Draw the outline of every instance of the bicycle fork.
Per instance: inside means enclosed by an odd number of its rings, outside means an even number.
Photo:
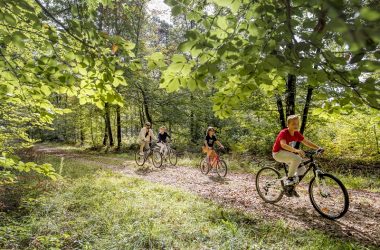
[[[330,195],[328,191],[327,189],[326,191],[326,184],[325,180],[322,176],[323,172],[319,170],[316,170],[315,173],[315,177],[317,185],[318,190],[319,189],[321,196],[326,198],[327,197]]]

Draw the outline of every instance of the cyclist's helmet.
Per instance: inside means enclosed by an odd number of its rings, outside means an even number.
[[[146,122],[145,125],[147,126],[151,126],[151,123],[150,122]]]

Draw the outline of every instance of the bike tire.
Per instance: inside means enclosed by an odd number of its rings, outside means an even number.
[[[159,150],[155,149],[156,150],[153,150],[150,157],[151,157],[153,166],[157,168],[160,168],[161,167],[163,162],[162,155]]]
[[[201,160],[200,165],[200,169],[203,174],[207,175],[209,173],[210,169],[210,167],[206,159],[205,158]]]
[[[135,161],[138,166],[143,166],[145,163],[146,159],[145,154],[146,154],[144,151],[144,155],[140,155],[139,153],[140,153],[139,149],[136,153],[135,151]]]
[[[218,160],[217,170],[217,174],[221,177],[225,177],[227,174],[228,168],[226,162],[224,160],[220,160],[219,162]]]
[[[168,153],[169,161],[172,166],[176,166],[177,162],[178,158],[177,160],[177,155],[175,150],[171,149],[170,150]]]
[[[257,172],[255,180],[256,190],[261,198],[267,203],[273,204],[276,203],[281,200],[284,194],[283,186],[283,182],[281,180],[281,188],[278,195],[273,199],[269,199],[264,195],[263,191],[260,186],[260,178],[266,170],[267,171],[272,171],[275,175],[277,179],[281,179],[281,175],[279,171],[271,167],[263,167]]]
[[[326,178],[326,177],[335,181],[337,183],[341,190],[343,194],[344,200],[343,208],[340,213],[334,216],[325,213],[322,208],[319,207],[315,200],[315,198],[313,194],[314,185],[316,177],[313,177],[309,184],[309,197],[312,204],[319,214],[325,218],[327,218],[333,220],[339,219],[345,215],[349,208],[349,196],[347,190],[342,182],[336,177],[332,175],[327,173],[319,174],[319,176]]]

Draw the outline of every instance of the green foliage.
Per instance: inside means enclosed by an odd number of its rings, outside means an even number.
[[[39,165],[33,162],[28,162],[24,163],[24,162],[12,159],[7,157],[4,153],[0,160],[0,166],[2,169],[0,172],[0,185],[10,184],[14,183],[17,179],[17,175],[24,173],[34,172],[50,178],[51,179],[56,180],[58,176],[55,171],[51,164],[43,164]]]
[[[46,129],[58,115],[66,114],[71,111],[65,107],[58,107],[53,101],[62,98],[76,98],[80,105],[93,104],[102,110],[105,103],[122,106],[124,102],[122,97],[117,93],[117,88],[127,85],[124,74],[134,57],[134,43],[114,34],[101,33],[96,25],[96,16],[90,12],[78,12],[79,5],[68,7],[69,15],[80,18],[58,20],[51,12],[59,3],[50,9],[46,8],[40,1],[23,0],[14,2],[1,0],[0,5],[0,102],[1,106],[0,147],[0,152],[11,152],[15,149],[26,146],[34,141],[29,138],[28,132],[34,128]],[[21,163],[7,166],[17,172],[26,170]],[[37,166],[29,166],[33,169],[49,176],[49,172]],[[86,7],[88,3],[84,1],[80,7]],[[20,117],[23,111],[25,117]]]
[[[342,157],[350,159],[368,159],[375,158],[379,159],[378,145],[380,145],[380,139],[379,135],[380,125],[380,117],[376,115],[377,112],[370,110],[365,110],[361,112],[356,111],[349,115],[334,116],[324,113],[318,115],[318,118],[326,121],[325,125],[319,126],[312,125],[310,132],[316,140],[327,149],[326,153],[332,156],[338,157]]]
[[[170,91],[175,91],[182,87],[194,89],[198,84],[186,84],[190,79],[195,82],[205,82],[217,90],[214,100],[214,110],[221,118],[231,116],[232,110],[254,96],[259,91],[271,96],[283,89],[287,75],[292,74],[303,80],[304,83],[317,89],[316,91],[326,93],[326,98],[320,101],[322,106],[328,108],[331,100],[341,107],[353,109],[356,105],[365,104],[380,110],[378,82],[379,62],[374,58],[379,42],[379,8],[370,1],[364,7],[352,2],[343,4],[329,1],[306,3],[295,1],[257,1],[253,3],[241,0],[231,1],[221,1],[187,3],[187,1],[168,1],[169,5],[179,11],[179,7],[190,3],[189,9],[181,9],[188,19],[193,19],[198,15],[204,17],[196,20],[196,27],[187,31],[185,41],[179,45],[179,49],[186,55],[186,61],[179,62],[174,58],[162,77],[162,86]],[[213,10],[207,10],[211,3]]]

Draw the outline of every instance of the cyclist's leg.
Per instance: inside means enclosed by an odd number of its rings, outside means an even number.
[[[289,178],[293,178],[295,176],[298,167],[302,161],[302,158],[298,155],[288,151],[282,150],[281,150],[278,152],[273,154],[273,158],[277,161],[282,163],[286,163],[289,167],[288,176]]]
[[[206,153],[206,157],[205,158],[208,164],[210,165],[211,163],[211,158],[212,150],[211,150],[207,148],[206,152],[205,150]]]
[[[163,148],[163,154],[166,155],[168,154],[168,147],[167,143],[164,143]]]
[[[158,145],[160,149],[160,153],[162,154],[163,152],[164,144],[161,142],[157,143],[157,145]]]
[[[146,148],[146,142],[143,140],[142,140],[139,142],[140,146],[140,150],[139,151],[140,155],[143,155],[144,153],[144,148]]]
[[[215,150],[212,149],[212,151],[211,149],[208,156],[209,160],[209,164],[213,167],[217,164],[215,164],[216,162],[216,158],[217,154],[216,154]]]

